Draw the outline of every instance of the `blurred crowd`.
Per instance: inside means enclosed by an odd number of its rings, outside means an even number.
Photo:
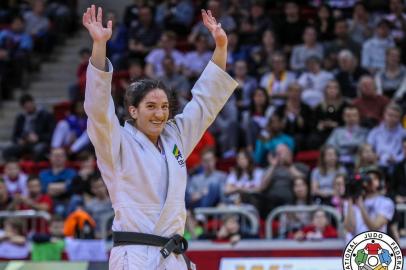
[[[319,0],[308,1],[214,0],[207,1],[175,0],[151,1],[136,0],[119,15],[107,10],[105,18],[113,21],[113,35],[108,44],[108,56],[114,67],[112,94],[121,124],[128,117],[123,104],[125,90],[132,81],[146,77],[159,80],[172,89],[178,112],[192,97],[191,88],[210,59],[214,46],[212,37],[200,21],[200,8],[209,9],[228,34],[228,54],[227,71],[240,85],[187,160],[189,178],[186,193],[188,216],[185,235],[188,239],[213,239],[217,241],[237,241],[243,238],[263,238],[263,232],[252,236],[240,222],[240,216],[226,215],[221,218],[218,230],[207,231],[207,217],[193,213],[196,207],[238,206],[254,213],[262,221],[278,206],[329,205],[341,214],[347,240],[363,231],[378,230],[389,233],[396,239],[406,235],[406,228],[401,213],[396,212],[396,205],[406,203],[406,55],[401,54],[406,44],[406,21],[405,4],[403,0],[349,1]],[[53,215],[51,224],[62,223],[58,230],[50,225],[45,235],[33,233],[35,239],[43,241],[51,236],[101,237],[102,227],[113,214],[106,189],[96,167],[92,146],[86,132],[86,116],[82,108],[90,50],[84,47],[80,52],[81,63],[77,69],[77,80],[67,89],[70,99],[67,113],[61,116],[38,107],[29,92],[20,97],[21,112],[16,118],[12,139],[13,144],[2,153],[5,160],[3,180],[0,184],[0,209],[33,209],[47,211]],[[59,22],[58,11],[70,8],[59,1],[38,1],[29,6],[21,5],[18,13],[8,8],[0,9],[0,18],[11,22],[0,33],[0,68],[4,54],[4,72],[17,72],[23,65],[12,65],[27,60],[26,56],[36,45],[39,51],[53,47],[51,27],[67,27],[66,21]],[[280,215],[272,226],[277,229],[276,237],[301,240],[310,239],[334,238],[338,236],[338,224],[321,208],[311,213],[304,212]],[[11,47],[3,46],[6,37],[15,42]]]

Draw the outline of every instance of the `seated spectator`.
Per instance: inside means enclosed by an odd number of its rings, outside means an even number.
[[[302,86],[303,90],[301,98],[304,103],[313,108],[322,102],[324,98],[323,93],[326,86],[328,82],[334,78],[333,74],[322,69],[321,64],[321,59],[315,56],[310,56],[306,61],[306,70],[298,79],[298,83]]]
[[[406,19],[406,15],[404,12],[404,3],[400,0],[390,0],[389,2],[390,14],[386,15],[385,18],[390,24],[391,26],[391,35],[397,43],[402,41],[404,39],[405,35],[404,23]]]
[[[75,154],[83,150],[84,150],[90,146],[90,140],[87,134],[87,117],[84,110],[83,105],[83,101],[77,101],[72,103],[71,110],[70,114],[63,119],[58,122],[55,129],[52,137],[51,146],[53,148],[67,148],[69,153]]]
[[[342,215],[343,213],[343,207],[344,201],[345,191],[347,176],[344,174],[337,174],[334,179],[333,186],[333,194],[329,203],[328,204],[332,206]]]
[[[55,148],[51,150],[50,157],[50,169],[42,170],[39,174],[39,180],[40,178],[42,192],[46,193],[51,196],[55,203],[54,209],[56,214],[64,216],[69,212],[66,202],[67,198],[72,187],[72,179],[76,176],[76,171],[72,169],[66,167],[66,151],[62,148]]]
[[[130,27],[137,24],[139,22],[138,21],[140,10],[143,6],[142,5],[143,3],[138,0],[133,0],[131,4],[127,5],[124,10],[123,22],[127,28],[131,28]],[[151,13],[151,17],[152,19],[152,15]]]
[[[355,107],[350,105],[344,109],[343,116],[344,122],[344,126],[335,128],[326,143],[334,147],[338,150],[339,156],[339,161],[348,168],[352,168],[354,166],[356,153],[359,145],[365,143],[369,131],[359,126],[360,120],[359,110]]]
[[[129,29],[128,49],[129,49],[128,57],[142,59],[152,50],[159,40],[161,34],[161,30],[154,21],[152,7],[145,5],[139,7],[137,17],[138,15],[138,19],[132,21],[131,26]]]
[[[186,166],[188,170],[189,175],[193,174],[200,169],[202,163],[201,156],[203,152],[207,149],[211,148],[215,148],[216,144],[216,142],[214,137],[207,129],[200,140],[194,148],[192,152],[189,156],[186,161]]]
[[[66,237],[78,239],[95,239],[95,232],[96,224],[94,220],[82,207],[78,207],[77,209],[68,215],[64,222],[64,236]]]
[[[265,76],[265,72],[269,72],[269,67],[272,63],[272,57],[277,50],[278,49],[275,38],[275,32],[270,29],[266,29],[262,34],[262,39],[260,45],[254,45],[251,49],[249,53],[248,62],[249,70],[249,74],[253,76],[260,77]]]
[[[272,21],[270,17],[266,14],[265,7],[264,3],[260,1],[253,1],[250,5],[248,9],[249,14],[241,17],[237,18],[239,27],[239,32],[243,43],[249,46],[257,44],[260,42],[260,37],[259,33],[263,33],[267,29],[272,27]]]
[[[286,61],[285,56],[281,53],[273,53],[271,58],[271,62],[272,70],[268,72],[263,75],[260,82],[260,86],[267,90],[268,95],[272,98],[272,103],[276,105],[281,105],[285,104],[287,96],[287,90],[290,84],[292,84],[295,80],[295,75],[291,72],[286,69]]]
[[[390,35],[390,27],[389,22],[385,20],[381,20],[377,25],[375,32],[375,36],[369,39],[363,44],[362,53],[362,58],[361,65],[366,69],[368,69],[371,74],[373,74],[380,69],[385,69],[386,53],[387,49],[391,48],[395,46],[393,39]]]
[[[257,139],[261,133],[266,127],[270,117],[274,109],[272,106],[269,106],[269,98],[267,94],[265,89],[261,88],[257,88],[252,92],[251,96],[249,110],[242,112],[242,118],[240,126],[240,130],[242,131],[245,142],[247,149],[251,152],[253,151]]]
[[[309,134],[314,124],[314,115],[312,109],[307,105],[301,101],[301,96],[302,90],[301,86],[297,83],[293,83],[288,86],[287,99],[286,104],[281,106],[276,109],[275,114],[279,115],[283,119],[284,127],[284,132],[294,138],[296,149],[300,151],[307,148],[307,134]]]
[[[367,231],[378,231],[386,233],[388,223],[392,220],[395,210],[395,206],[392,200],[381,194],[379,189],[381,180],[382,180],[383,176],[382,172],[377,168],[371,167],[365,173],[369,176],[370,180],[364,184],[364,188],[365,196],[361,196],[357,198],[348,198],[344,205],[344,226],[347,232],[346,238],[347,242],[354,238],[354,236]]]
[[[368,39],[372,36],[375,26],[375,22],[374,17],[370,12],[369,14],[366,4],[363,2],[357,2],[354,6],[353,11],[352,18],[349,24],[349,32],[352,39],[354,41],[361,45]]]
[[[327,218],[326,213],[322,210],[316,210],[313,214],[312,220],[311,224],[306,226],[301,230],[294,234],[294,239],[299,240],[319,240],[329,238],[337,238],[338,236],[337,230],[330,224]]]
[[[5,185],[4,181],[0,180],[0,211],[3,211],[10,210],[11,206],[12,198],[9,196],[6,185]]]
[[[316,57],[322,60],[324,55],[324,50],[321,44],[317,43],[317,33],[316,29],[312,26],[307,26],[304,31],[303,35],[303,39],[304,43],[300,45],[294,46],[290,60],[290,68],[295,71],[299,73],[305,70],[307,58],[308,59],[311,57]]]
[[[295,145],[294,139],[290,136],[282,132],[284,127],[281,117],[277,114],[273,114],[268,122],[267,129],[260,135],[259,139],[257,139],[255,147],[254,157],[256,164],[260,165],[264,165],[266,162],[266,158],[269,153],[274,153],[278,146],[278,145],[283,144],[288,146],[291,151],[294,151]]]
[[[25,196],[29,195],[28,194],[28,190],[27,185],[28,176],[22,172],[18,162],[16,161],[7,161],[4,167],[4,173],[2,178],[6,186],[8,192],[11,197],[14,197],[14,195],[19,194]]]
[[[118,24],[117,15],[111,10],[106,13],[107,21],[112,20],[112,34],[111,39],[108,40],[107,45],[107,54],[109,58],[112,62],[114,66],[118,66],[119,60],[123,54],[127,49],[128,41],[127,43],[128,37],[128,30],[123,24],[119,23]]]
[[[308,144],[309,148],[313,149],[317,149],[321,145],[323,145],[333,130],[335,128],[344,124],[344,122],[342,118],[344,109],[348,104],[343,98],[341,94],[341,90],[339,85],[337,81],[332,80],[327,83],[326,88],[324,91],[324,101],[315,108],[314,113],[314,119],[316,126],[316,130],[312,131],[308,139]]]
[[[3,98],[12,98],[12,89],[15,87],[21,87],[23,80],[23,74],[28,66],[29,61],[29,57],[33,47],[33,42],[31,37],[24,31],[25,27],[24,19],[19,15],[14,15],[12,19],[10,27],[0,31],[0,74],[2,78],[7,78],[7,80],[2,80],[1,83],[2,89],[1,93]]]
[[[199,35],[196,40],[196,43],[194,43],[195,49],[185,54],[184,64],[184,68],[183,72],[185,76],[192,80],[196,80],[201,73],[204,69],[212,57],[212,53],[209,49],[208,44],[207,37],[203,35]]]
[[[355,171],[359,171],[363,168],[369,167],[372,166],[378,166],[378,157],[375,151],[374,150],[373,146],[367,143],[366,143],[359,145],[357,153],[356,161],[355,166]]]
[[[171,1],[165,1],[160,4],[156,7],[155,21],[158,25],[166,30],[176,31],[182,35],[186,35],[192,22],[194,18],[194,6],[191,1],[185,0],[173,0]]]
[[[100,177],[95,177],[91,179],[90,184],[92,193],[96,195],[89,200],[85,202],[85,208],[93,218],[96,224],[95,234],[97,238],[101,238],[101,233],[103,229],[107,231],[107,228],[103,228],[103,225],[107,225],[107,221],[114,215],[114,212],[112,206],[107,189],[104,183],[102,178]]]
[[[304,212],[289,213],[281,214],[279,218],[279,238],[285,238],[303,228],[305,225],[310,223],[310,214],[304,211]],[[299,177],[294,179],[292,188],[294,199],[292,205],[300,206],[301,205],[310,205],[310,194],[306,179]]]
[[[251,93],[255,90],[258,84],[255,78],[248,75],[247,64],[245,60],[239,60],[234,63],[234,78],[238,83],[238,91],[239,91],[237,99],[237,105],[240,112],[248,108],[250,104]]]
[[[182,109],[190,99],[191,93],[191,87],[189,82],[187,78],[182,74],[180,72],[176,67],[174,59],[170,56],[165,56],[162,61],[163,72],[162,76],[157,76],[157,80],[161,81],[167,87],[176,93],[177,98],[180,109]]]
[[[168,31],[162,34],[159,44],[160,46],[154,49],[147,55],[145,59],[146,63],[145,72],[146,75],[151,78],[156,78],[160,76],[164,75],[164,68],[162,64],[165,57],[167,56],[171,56],[175,63],[175,67],[178,71],[182,66],[184,62],[184,56],[179,50],[175,49],[176,45],[176,33]]]
[[[188,209],[192,208],[201,207],[212,207],[217,205],[221,198],[224,187],[226,176],[223,172],[216,170],[216,158],[214,150],[208,149],[202,152],[202,172],[191,177],[187,184],[186,193],[186,204]]]
[[[99,174],[96,168],[96,160],[94,154],[87,152],[82,152],[77,156],[77,160],[79,163],[79,168],[77,174],[73,177],[72,181],[71,190],[72,194],[79,195],[79,196],[86,195],[94,195],[91,190],[90,185],[90,180]]]
[[[90,57],[91,53],[89,49],[87,48],[83,48],[79,51],[80,61],[80,62],[77,68],[76,75],[76,79],[77,79],[75,83],[69,86],[68,91],[69,98],[71,102],[73,102],[77,100],[82,100],[84,99],[84,95],[86,79],[86,72]]]
[[[323,42],[329,41],[333,39],[334,37],[334,28],[335,18],[334,20],[333,12],[330,6],[326,4],[321,4],[318,8],[317,13],[317,17],[314,21],[311,17],[311,24],[314,25],[318,35],[320,41]]]
[[[334,30],[335,35],[335,39],[327,44],[326,43],[325,58],[324,65],[327,70],[333,70],[337,65],[337,57],[340,51],[344,49],[350,50],[355,56],[359,57],[361,49],[359,44],[352,40],[349,31],[349,27],[348,23],[346,19],[342,18],[335,21]]]
[[[41,192],[41,185],[40,180],[36,177],[30,177],[27,182],[28,190],[28,195],[21,195],[19,194],[14,197],[12,204],[12,210],[27,210],[32,209],[38,211],[45,211],[51,213],[53,208],[53,204],[52,199],[48,195]]]
[[[244,195],[248,197],[250,193],[257,192],[261,186],[262,182],[263,175],[263,171],[259,168],[255,168],[254,162],[249,152],[245,150],[240,150],[237,155],[236,165],[229,174],[227,178],[224,193],[227,202],[233,204],[239,204],[244,203]]]
[[[0,237],[0,242],[2,243],[7,242],[15,245],[22,246],[27,244],[27,239],[25,235],[24,227],[24,223],[21,219],[15,218],[9,218],[5,220],[4,225],[4,232]]]
[[[404,157],[402,149],[402,141],[406,136],[406,130],[402,126],[400,122],[402,111],[400,107],[396,104],[389,104],[386,108],[384,114],[384,118],[381,124],[373,129],[369,133],[367,141],[373,147],[379,158],[379,165],[385,168],[388,168],[390,173],[396,163],[400,162]]]
[[[49,19],[45,15],[45,0],[35,0],[31,2],[32,10],[24,13],[24,19],[26,23],[25,28],[25,32],[31,35],[34,41],[35,50],[42,53],[51,53],[54,43],[50,35],[50,23]]]
[[[306,165],[299,163],[293,163],[293,155],[289,147],[284,144],[279,144],[276,148],[275,153],[268,154],[269,166],[264,174],[264,176],[260,190],[259,203],[258,207],[261,217],[266,217],[272,209],[278,206],[292,204],[294,201],[294,193],[292,190],[293,181],[297,178],[306,178],[309,171]]]
[[[396,99],[400,99],[404,98],[406,91],[406,69],[401,63],[401,53],[398,48],[394,47],[395,48],[389,48],[386,52],[386,62],[385,69],[380,71],[376,74],[375,79],[377,87],[377,93],[382,94],[391,99],[394,97]]]
[[[54,127],[54,117],[44,109],[38,109],[32,96],[28,94],[23,94],[20,99],[19,102],[24,112],[19,113],[15,119],[12,138],[13,145],[5,149],[3,153],[4,160],[15,159],[19,159],[24,155],[33,155],[32,157],[36,160],[44,159],[44,156],[48,149]]]
[[[378,124],[382,119],[385,108],[389,103],[391,101],[386,97],[378,94],[376,88],[374,79],[370,76],[366,75],[360,78],[358,85],[359,86],[360,96],[353,101],[353,105],[358,108],[361,118],[361,125],[366,127],[371,128]]]
[[[211,11],[212,15],[227,33],[234,31],[237,27],[236,23],[232,17],[222,10],[222,6],[220,1],[216,0],[211,0],[207,2],[207,10]],[[214,41],[210,33],[204,25],[202,21],[200,21],[195,25],[194,25],[188,38],[188,42],[193,45],[196,41],[196,38],[200,35],[206,36],[209,42],[210,46],[214,46]]]
[[[358,96],[357,85],[360,78],[365,75],[369,74],[368,71],[358,65],[357,59],[354,55],[350,50],[341,50],[338,55],[338,69],[335,77],[339,84],[342,91],[343,96],[350,99],[354,98]]]

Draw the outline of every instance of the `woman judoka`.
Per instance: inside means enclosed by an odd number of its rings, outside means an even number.
[[[113,270],[134,269],[140,270],[151,269],[186,269],[191,267],[183,253],[187,247],[187,243],[182,237],[185,224],[186,214],[184,197],[187,177],[185,161],[205,131],[213,121],[237,86],[236,82],[225,72],[227,53],[227,36],[210,12],[202,10],[203,22],[214,38],[216,46],[211,60],[192,89],[193,98],[184,108],[183,113],[176,115],[174,119],[168,120],[171,108],[168,96],[168,91],[161,83],[151,80],[143,80],[132,83],[127,90],[125,100],[131,120],[127,121],[123,127],[119,125],[111,95],[111,85],[113,68],[106,56],[106,42],[110,39],[112,32],[112,21],[107,22],[107,27],[102,26],[102,9],[93,5],[83,14],[83,23],[93,40],[92,54],[87,72],[86,92],[84,105],[88,118],[88,133],[96,151],[98,165],[108,189],[115,213],[113,232],[114,247],[111,251],[109,266]]]

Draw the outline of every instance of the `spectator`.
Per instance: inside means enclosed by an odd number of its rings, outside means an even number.
[[[325,42],[333,39],[334,37],[334,23],[335,23],[332,10],[329,5],[323,4],[321,4],[318,9],[317,12],[317,17],[315,21],[313,23],[317,31],[318,35],[320,41]]]
[[[27,244],[27,239],[25,235],[24,228],[24,224],[22,220],[17,218],[9,218],[5,220],[4,225],[4,232],[0,238],[0,242],[7,242],[15,245],[22,246]]]
[[[246,145],[248,150],[251,152],[253,152],[256,141],[259,136],[264,130],[268,122],[269,118],[272,113],[273,107],[269,107],[269,98],[267,94],[265,89],[261,88],[256,88],[251,95],[250,105],[248,110],[243,112],[241,121],[240,130],[242,130]]]
[[[378,94],[377,91],[375,82],[373,78],[369,75],[365,75],[360,78],[358,85],[360,96],[353,101],[353,105],[358,108],[361,116],[361,125],[366,127],[371,128],[378,124],[382,119],[383,114],[386,106],[389,104],[390,100],[386,97]]]
[[[316,149],[325,142],[330,135],[333,129],[344,124],[342,117],[344,109],[348,104],[342,97],[340,87],[337,81],[332,80],[327,83],[326,88],[324,91],[324,101],[315,108],[314,117],[315,122],[317,130],[311,132],[311,134],[308,139],[309,148]]]
[[[345,174],[346,170],[340,165],[339,161],[338,152],[333,146],[326,145],[321,148],[319,157],[318,166],[312,170],[311,177],[311,194],[316,203],[322,204],[326,204],[331,201],[331,198],[334,192],[334,188],[333,183],[335,178],[337,174]]]
[[[39,178],[41,182],[41,186],[42,192],[46,193],[51,196],[55,203],[55,213],[64,216],[68,213],[66,202],[70,191],[72,187],[71,185],[72,181],[76,174],[75,170],[67,168],[66,165],[66,154],[64,148],[55,148],[51,150],[50,157],[50,169],[42,170],[39,175]]]
[[[387,229],[387,224],[392,220],[395,209],[394,203],[388,198],[381,194],[379,188],[382,177],[381,171],[376,167],[374,168],[370,168],[365,172],[369,178],[369,179],[364,185],[365,196],[360,196],[357,198],[349,198],[344,204],[344,226],[347,231],[346,240],[349,241],[356,235],[360,233],[372,230],[373,231],[378,231],[386,233]]]
[[[103,228],[103,225],[106,226],[109,219],[114,216],[114,212],[112,206],[107,189],[101,177],[97,176],[98,177],[91,178],[90,182],[91,190],[95,197],[91,197],[85,204],[85,207],[96,223],[96,227],[95,232],[96,238],[101,238],[101,232],[109,228]]]
[[[176,45],[176,33],[168,31],[162,34],[160,41],[160,47],[152,50],[147,56],[145,60],[146,61],[145,74],[151,78],[155,78],[164,74],[164,70],[162,64],[165,56],[171,56],[174,60],[176,69],[179,70],[183,64],[184,60],[183,54],[179,51],[175,49]]]
[[[282,214],[279,218],[279,238],[285,238],[303,228],[304,225],[309,224],[311,220],[309,213],[304,211],[305,212],[298,212],[294,213]],[[299,206],[303,206],[310,205],[310,194],[306,179],[299,177],[294,179],[292,189],[294,197],[293,205]]]
[[[0,211],[2,211],[9,210],[11,207],[12,198],[9,196],[6,185],[4,182],[5,181],[0,180]]]
[[[14,197],[14,195],[19,194],[25,196],[29,195],[28,194],[28,190],[27,185],[28,176],[22,172],[20,167],[17,161],[7,161],[4,167],[4,171],[3,180],[6,186],[8,192],[11,197]]]
[[[41,185],[40,180],[36,177],[30,177],[27,182],[28,190],[28,195],[16,195],[13,200],[11,208],[14,210],[26,210],[30,209],[38,211],[45,211],[51,213],[53,209],[53,204],[52,200],[48,195],[41,192]],[[37,229],[42,228],[42,226],[37,226]],[[38,222],[41,225],[41,220],[38,220]]]
[[[43,109],[38,109],[32,96],[28,94],[24,94],[20,98],[19,102],[24,112],[18,114],[14,123],[13,133],[12,137],[13,145],[5,149],[3,153],[4,160],[14,159],[18,159],[25,155],[31,155],[35,160],[39,160],[43,159],[51,139],[52,133],[54,126],[54,120],[52,115]]]
[[[406,92],[406,69],[401,63],[401,53],[398,48],[394,47],[395,48],[389,48],[386,52],[386,62],[385,69],[381,70],[376,74],[375,79],[377,87],[377,92],[384,95],[389,98],[403,99]]]
[[[404,12],[404,3],[400,0],[390,0],[389,3],[390,11],[391,13],[384,17],[392,26],[391,35],[394,39],[397,42],[401,42],[402,40],[405,36],[405,31],[406,15]]]
[[[332,206],[342,215],[343,213],[343,207],[344,201],[345,191],[347,176],[344,174],[337,174],[334,179],[333,186],[333,194],[329,203]]]
[[[235,32],[230,32],[228,35],[228,52],[227,65],[226,70],[231,73],[234,65],[236,61],[241,60],[247,61],[249,53],[249,47],[245,46],[241,44],[239,35],[237,31],[233,31]]]
[[[187,184],[186,195],[186,204],[188,209],[198,207],[212,207],[217,205],[221,198],[225,182],[226,176],[223,172],[216,170],[216,158],[214,150],[208,149],[202,152],[202,172],[191,177]]]
[[[363,44],[362,53],[362,60],[361,64],[364,68],[369,70],[369,72],[373,74],[380,69],[385,69],[386,54],[386,50],[395,46],[395,44],[390,34],[390,29],[389,22],[385,20],[381,20],[378,24],[376,29],[375,36],[369,39]]]
[[[325,54],[327,61],[325,61],[325,68],[329,70],[336,68],[337,64],[337,56],[341,50],[346,49],[350,50],[354,55],[359,56],[361,50],[360,45],[352,40],[349,31],[349,27],[348,23],[346,19],[340,19],[335,22],[334,31],[336,38],[332,41],[326,45],[326,50]]]
[[[406,138],[403,138],[402,143],[402,145],[403,159],[395,165],[394,171],[391,178],[388,186],[389,188],[389,194],[390,194],[392,198],[394,198],[396,204],[405,204],[406,202],[406,173],[405,169],[406,159]]]
[[[368,39],[372,36],[375,25],[375,21],[372,16],[368,11],[365,3],[361,2],[356,2],[353,9],[352,19],[350,22],[349,29],[350,35],[353,41],[354,41],[361,45]]]
[[[138,19],[140,11],[140,10],[142,7],[143,1],[135,0],[133,0],[133,3],[125,7],[124,13],[123,20],[124,23],[127,28],[130,28],[138,23]]]
[[[344,126],[335,128],[330,136],[327,141],[327,145],[331,145],[337,149],[339,153],[339,161],[348,168],[353,168],[355,161],[355,156],[359,145],[365,142],[369,131],[361,127],[360,126],[360,115],[359,110],[355,107],[350,105],[345,108],[343,114]]]
[[[373,146],[369,144],[365,143],[360,145],[359,145],[357,153],[356,161],[355,166],[355,171],[359,171],[358,172],[364,168],[366,168],[372,166],[378,166],[378,157],[374,150]]]
[[[239,60],[234,63],[234,79],[238,82],[240,91],[238,99],[237,104],[239,111],[241,111],[249,107],[250,99],[253,91],[256,89],[257,85],[257,81],[252,77],[248,75],[248,71],[247,64],[245,60]]]
[[[284,132],[294,138],[296,149],[301,150],[306,149],[307,145],[306,138],[307,140],[307,135],[311,130],[314,123],[313,119],[314,117],[312,109],[301,101],[301,97],[302,89],[300,85],[296,82],[289,85],[288,88],[287,99],[286,104],[281,106],[276,109],[275,113],[279,115],[283,119],[284,127]]]
[[[329,238],[337,238],[338,234],[335,228],[329,223],[325,211],[321,210],[317,210],[313,213],[312,222],[311,224],[306,226],[301,230],[294,234],[294,239],[299,240],[319,240]]]
[[[369,74],[368,71],[358,65],[358,61],[354,55],[350,50],[342,50],[338,55],[338,68],[337,72],[335,76],[337,81],[338,81],[343,92],[342,93],[344,97],[351,99],[357,97],[357,84],[360,78],[365,75]]]
[[[210,60],[212,56],[212,52],[209,50],[207,37],[203,35],[200,35],[196,38],[195,49],[191,51],[186,53],[185,57],[184,66],[184,75],[188,77],[188,78],[192,80],[196,80]]]
[[[186,161],[186,166],[188,170],[189,175],[193,175],[194,173],[200,169],[202,163],[201,156],[203,152],[207,149],[211,148],[215,148],[216,144],[216,142],[214,136],[207,130],[206,130],[199,142],[197,144],[194,148],[192,152],[189,156]]]
[[[276,51],[278,47],[276,43],[275,32],[270,29],[266,29],[262,34],[261,44],[252,47],[249,53],[249,74],[255,76],[264,76],[265,73],[269,71],[269,67],[272,63],[272,57]]]
[[[230,173],[227,178],[225,187],[224,192],[226,199],[229,203],[238,205],[244,202],[244,196],[249,196],[249,194],[258,191],[262,184],[263,172],[260,168],[255,168],[254,162],[251,155],[248,151],[244,150],[240,150],[237,155],[237,163],[235,167]]]
[[[165,56],[162,63],[163,70],[163,74],[157,78],[160,81],[167,87],[176,93],[177,99],[181,109],[184,107],[189,100],[189,98],[191,95],[190,88],[190,84],[188,80],[184,75],[180,74],[180,71],[176,68],[174,59],[170,56]]]
[[[304,164],[298,163],[293,163],[293,156],[292,152],[286,144],[279,144],[276,148],[275,153],[269,153],[268,158],[269,166],[265,172],[261,188],[260,189],[260,198],[258,207],[261,217],[266,217],[272,209],[278,206],[292,204],[294,201],[294,194],[292,190],[293,181],[297,178],[306,178],[309,169]]]
[[[322,69],[321,64],[321,59],[316,56],[310,56],[306,61],[306,70],[298,79],[298,83],[303,87],[303,92],[301,97],[304,103],[313,108],[323,101],[324,98],[323,95],[324,90],[328,82],[334,78],[333,74]]]
[[[323,48],[321,44],[317,43],[317,33],[316,29],[312,26],[307,26],[304,31],[303,38],[303,44],[294,46],[290,60],[290,65],[291,69],[299,73],[305,69],[305,65],[307,60],[311,57],[315,56],[320,59],[323,59],[324,53]]]
[[[241,17],[240,20],[239,34],[243,43],[249,45],[254,45],[260,43],[260,34],[264,32],[264,31],[272,26],[272,23],[269,17],[265,13],[264,6],[263,2],[259,1],[253,1],[249,8],[249,15]]]
[[[155,20],[158,25],[166,30],[175,31],[181,35],[185,35],[189,30],[189,28],[193,20],[194,10],[194,6],[190,0],[167,0],[159,4],[156,9]]]
[[[400,122],[402,111],[400,107],[396,104],[389,104],[385,109],[384,114],[384,118],[381,124],[373,129],[369,133],[367,141],[373,147],[379,158],[379,165],[386,168],[393,169],[394,165],[399,162],[403,159],[402,141],[406,136],[406,130],[402,126]]]
[[[95,177],[99,174],[96,168],[96,160],[94,154],[89,152],[82,152],[77,156],[77,160],[79,163],[79,168],[77,174],[73,177],[72,181],[71,190],[72,194],[75,194],[81,196],[85,194],[90,195],[94,195],[91,190],[90,184],[90,180]]]
[[[141,6],[138,10],[138,20],[133,21],[129,30],[128,46],[129,50],[128,57],[131,57],[143,59],[154,47],[158,42],[161,35],[161,30],[155,23],[153,17],[153,12],[150,6],[144,5],[146,6]]]
[[[266,156],[270,153],[274,153],[279,145],[282,144],[287,145],[292,152],[295,147],[295,143],[292,137],[284,133],[283,132],[283,123],[281,117],[277,114],[273,114],[268,122],[268,127],[266,131],[261,134],[259,139],[257,139],[256,143],[254,156],[256,164],[263,165],[266,163]]]
[[[80,100],[84,98],[85,84],[86,76],[86,72],[90,57],[91,53],[89,49],[87,48],[83,48],[79,51],[80,61],[80,62],[77,68],[76,74],[77,82],[69,86],[68,91],[69,98],[71,102],[73,102],[77,100]]]
[[[64,148],[68,149],[68,152],[75,154],[89,147],[90,145],[90,140],[87,134],[87,117],[84,110],[83,105],[83,101],[78,101],[72,103],[71,110],[70,114],[65,117],[65,119],[59,121],[57,124],[52,137],[51,146],[53,148]]]
[[[113,62],[114,66],[118,66],[119,60],[123,54],[127,49],[128,31],[126,27],[122,24],[118,23],[117,19],[117,15],[111,10],[112,11],[108,11],[106,17],[107,17],[107,21],[112,20],[113,30],[112,38],[107,42],[107,54],[110,59],[112,59],[112,64]]]
[[[221,24],[222,28],[228,33],[232,32],[232,31],[236,30],[237,25],[233,18],[224,12],[224,14],[221,6],[221,2],[217,0],[211,0],[207,2],[207,10],[211,11],[212,15],[216,20],[217,22]],[[192,29],[190,34],[188,37],[188,41],[190,44],[194,44],[198,35],[202,35],[206,36],[209,42],[210,46],[214,46],[214,41],[208,30],[204,26],[203,22],[199,21]]]
[[[281,53],[276,53],[272,54],[271,62],[272,70],[268,72],[263,75],[260,82],[260,86],[266,89],[268,93],[268,95],[272,98],[272,102],[276,105],[282,105],[285,103],[287,96],[287,90],[289,85],[295,81],[295,75],[291,72],[286,69],[286,61],[285,56]]]
[[[292,52],[294,46],[301,43],[304,31],[306,24],[300,17],[299,8],[298,4],[294,1],[286,1],[284,4],[284,14],[283,18],[276,26],[277,31],[278,35],[278,39],[283,47],[283,52],[289,54]]]

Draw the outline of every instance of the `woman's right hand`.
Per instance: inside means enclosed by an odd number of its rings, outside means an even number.
[[[86,27],[94,42],[99,43],[105,43],[111,38],[112,34],[112,21],[108,20],[107,27],[103,27],[102,22],[102,9],[103,8],[99,7],[97,13],[95,5],[93,5],[89,8],[87,8],[87,10],[83,15],[83,25]]]

